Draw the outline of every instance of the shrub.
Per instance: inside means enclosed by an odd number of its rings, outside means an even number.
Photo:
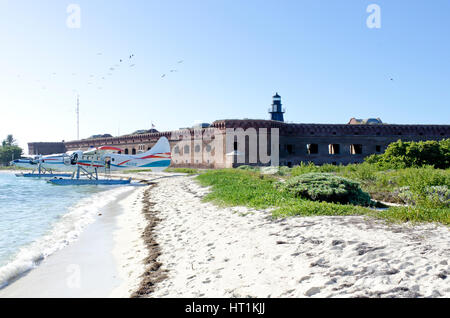
[[[242,170],[254,172],[260,172],[263,174],[274,175],[285,176],[290,174],[292,169],[286,166],[264,166],[260,167],[256,166],[243,165],[238,167],[237,168],[237,169]]]
[[[371,205],[370,195],[362,191],[358,182],[327,173],[308,173],[302,175],[289,178],[285,183],[279,185],[281,191],[289,193],[295,196],[317,201],[322,201],[347,204],[348,203],[358,205],[367,206]]]
[[[292,169],[286,166],[282,166],[280,167],[279,168],[278,175],[283,176],[290,175]]]
[[[407,204],[411,205],[415,205],[435,207],[450,207],[450,189],[446,186],[432,186],[424,188],[423,193],[419,193],[411,191],[409,187],[402,187],[398,189],[399,193],[398,196]]]
[[[445,139],[440,141],[431,141],[405,142],[398,140],[397,142],[391,143],[383,154],[370,156],[366,158],[366,162],[371,163],[375,163],[386,168],[396,168],[419,167],[426,165],[430,165],[436,168],[446,169],[450,167],[450,139]]]
[[[249,171],[259,171],[260,169],[259,167],[246,165],[242,165],[242,166],[237,167],[237,169]]]

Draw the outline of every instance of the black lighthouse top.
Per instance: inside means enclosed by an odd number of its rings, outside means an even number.
[[[270,110],[269,108],[269,112],[271,115],[271,120],[279,121],[284,122],[284,111],[282,107],[281,101],[281,97],[277,92],[273,97],[273,105],[272,103]]]

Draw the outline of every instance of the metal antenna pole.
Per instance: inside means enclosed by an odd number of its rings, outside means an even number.
[[[77,140],[81,139],[79,137],[79,95],[77,95],[77,107],[76,111],[77,117]]]

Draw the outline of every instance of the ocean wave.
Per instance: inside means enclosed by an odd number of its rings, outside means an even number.
[[[50,255],[77,240],[81,233],[87,226],[95,221],[95,216],[102,211],[105,206],[117,199],[119,195],[132,190],[128,187],[119,187],[92,195],[79,201],[76,205],[68,209],[67,213],[58,218],[48,233],[26,246],[22,247],[12,260],[8,263],[0,268],[0,289],[4,288],[10,283],[25,273],[39,265],[39,263]]]

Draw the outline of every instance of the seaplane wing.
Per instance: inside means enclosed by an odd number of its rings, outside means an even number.
[[[100,146],[102,147],[94,148],[84,152],[83,155],[103,155],[111,153],[119,153],[123,152],[123,149],[117,147],[107,146]]]

